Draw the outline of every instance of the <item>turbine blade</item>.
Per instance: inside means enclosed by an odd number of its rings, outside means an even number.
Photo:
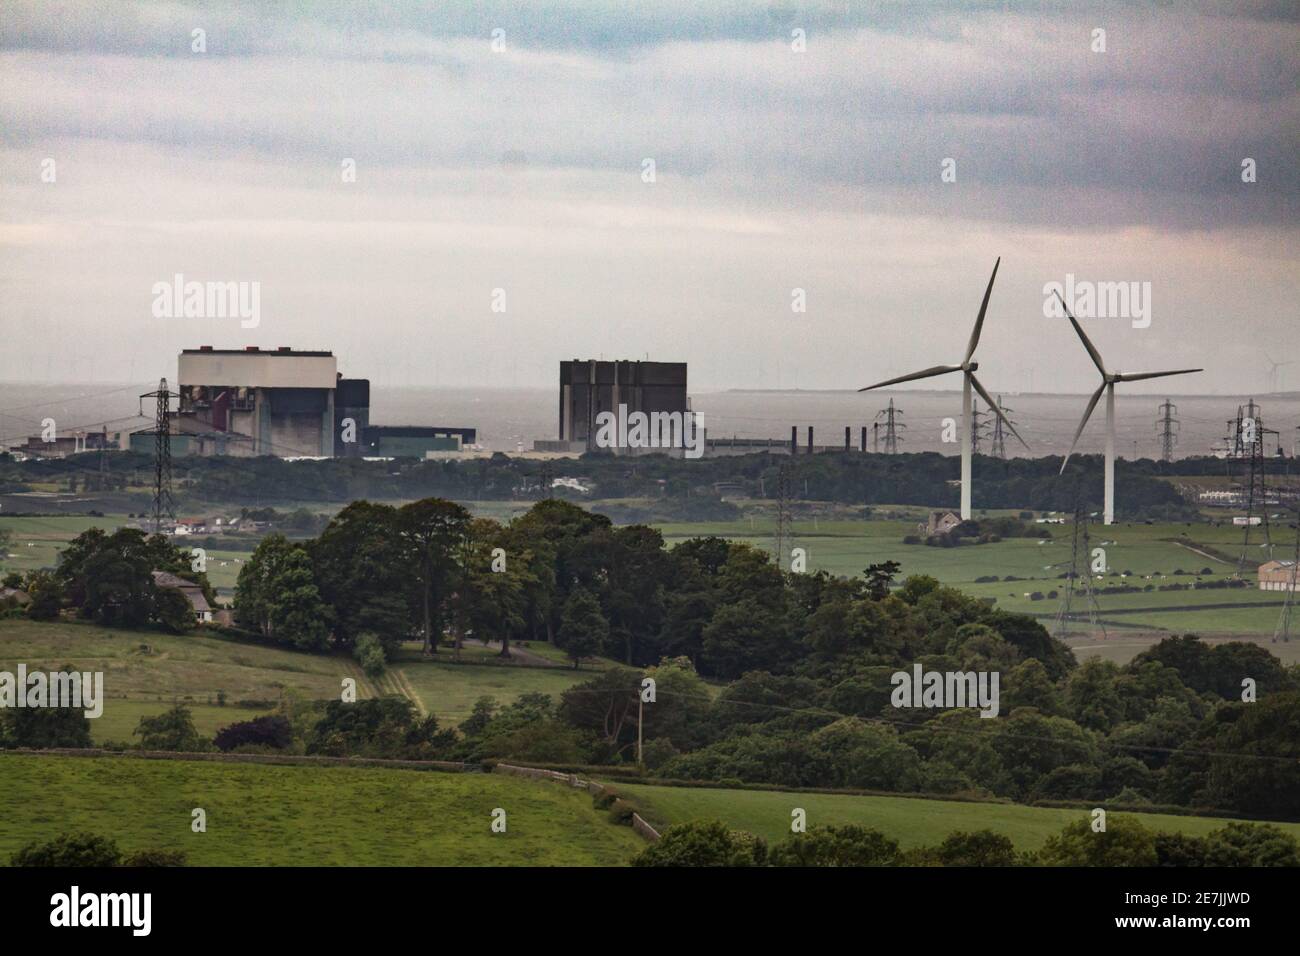
[[[884,381],[859,389],[859,392],[883,387],[904,382],[926,378],[961,370],[961,366],[936,366],[924,370]]]
[[[1086,408],[1085,412],[1076,432],[1069,450],[1062,463],[1060,473],[1063,473],[1069,458],[1073,453],[1079,439],[1102,395],[1108,383],[1104,382],[1092,396]]]
[[[1000,257],[998,257],[985,292],[973,331],[971,335],[963,364],[969,362],[975,351],[979,341],[992,289],[1000,261]]]
[[[1061,303],[1067,317],[1073,326],[1093,361],[1095,365],[1104,377],[1108,375],[1100,355],[1070,311],[1063,298],[1059,292],[1054,292]]]
[[[975,376],[970,374],[971,382],[975,389],[1002,422],[1028,451],[1029,447],[1016,430],[1010,421]]]
[[[1185,374],[1202,371],[1204,369],[1185,369],[1181,370],[1175,370],[1144,373],[1124,373],[1117,375],[1115,380],[1125,382],[1136,381],[1161,377]]]

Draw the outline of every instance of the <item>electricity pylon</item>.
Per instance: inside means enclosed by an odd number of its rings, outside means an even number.
[[[1010,418],[1010,413],[1015,410],[1005,407],[1002,403],[1002,395],[997,395],[997,406],[1003,414],[995,417],[991,442],[991,453],[993,457],[1006,460],[1005,435],[1003,420],[1003,415],[1011,424],[1015,424],[1014,420]]]
[[[884,421],[884,453],[892,455],[898,453],[898,444],[905,440],[900,433],[907,426],[900,421],[904,411],[895,407],[892,397],[887,407],[878,412],[876,418]]]
[[[175,526],[175,508],[172,490],[172,478],[170,440],[170,402],[171,396],[166,378],[161,378],[157,391],[140,395],[141,400],[148,398],[156,398],[155,431],[155,474],[153,508],[154,534],[162,533],[165,519],[169,521],[169,528]]]
[[[1280,640],[1285,643],[1289,641],[1293,612],[1296,600],[1298,573],[1300,569],[1300,504],[1296,506],[1296,537],[1287,589],[1282,611],[1272,639],[1273,644]]]
[[[1092,580],[1090,537],[1088,528],[1090,517],[1083,507],[1080,492],[1076,489],[1071,559],[1062,603],[1056,618],[1055,632],[1058,638],[1064,638],[1069,621],[1076,588],[1076,582],[1082,573],[1083,587],[1089,622],[1094,631],[1100,630],[1103,640],[1108,637],[1104,623],[1099,619],[1100,610]],[[1080,547],[1082,543],[1083,569],[1080,573]]]
[[[784,568],[788,550],[792,542],[790,503],[791,464],[787,459],[783,459],[778,463],[777,490],[777,511],[774,535],[774,549],[777,568]]]
[[[1177,433],[1180,427],[1178,419],[1174,417],[1177,407],[1167,399],[1158,409],[1161,416],[1156,422],[1160,430],[1161,448],[1161,460],[1165,462],[1172,462],[1178,438]]]

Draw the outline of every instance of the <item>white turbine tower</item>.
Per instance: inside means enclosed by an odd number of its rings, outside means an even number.
[[[971,516],[971,474],[972,440],[971,423],[972,387],[986,402],[1010,432],[1028,449],[1027,445],[996,403],[974,375],[979,366],[971,360],[979,341],[992,289],[1000,261],[999,257],[992,272],[962,364],[950,366],[937,366],[862,388],[860,392],[959,371],[963,373],[962,419],[960,428],[961,452],[961,518],[968,521]]]
[[[1115,417],[1114,389],[1115,383],[1136,381],[1203,371],[1199,368],[1141,373],[1112,373],[1107,371],[1099,353],[1090,341],[1058,291],[1057,296],[1068,318],[1102,377],[1102,383],[1090,399],[1069,450],[1062,462],[1061,471],[1062,475],[1088,421],[1103,393],[1106,392],[1106,425],[1103,523],[1108,526],[1114,522]]]

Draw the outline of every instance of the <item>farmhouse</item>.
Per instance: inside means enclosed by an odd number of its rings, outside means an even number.
[[[1259,590],[1284,591],[1297,589],[1297,571],[1294,560],[1275,560],[1261,564],[1258,570]]]
[[[926,537],[947,534],[961,523],[960,517],[952,511],[939,510],[930,512],[927,522],[918,526],[918,531]]]
[[[168,572],[162,571],[153,571],[152,575],[156,586],[160,588],[179,590],[189,602],[194,612],[196,623],[211,623],[213,619],[213,613],[200,586]]]
[[[0,606],[10,604],[14,606],[24,606],[30,603],[31,599],[27,591],[18,588],[0,587]]]

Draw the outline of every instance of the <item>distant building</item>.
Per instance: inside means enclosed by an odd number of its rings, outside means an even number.
[[[370,426],[364,431],[363,446],[365,456],[388,458],[407,457],[422,458],[435,457],[440,454],[460,452],[465,446],[476,444],[476,429],[438,426]]]
[[[31,599],[28,592],[18,588],[0,587],[0,607],[7,606],[24,606],[30,603]]]
[[[676,413],[684,415],[690,411],[687,393],[687,363],[678,362],[575,360],[560,362],[558,442],[537,442],[536,450],[580,452],[594,450],[598,415],[603,412],[618,413],[623,405],[627,413]]]
[[[582,494],[590,494],[591,488],[583,484],[581,479],[565,477],[561,477],[552,479],[551,488],[559,488],[572,490]]]
[[[335,414],[336,456],[341,457],[361,457],[368,453],[365,449],[365,433],[370,427],[369,415],[370,401],[370,382],[366,379],[344,379],[340,375],[335,392]],[[355,436],[355,441],[346,441],[349,436]]]
[[[954,512],[941,510],[930,512],[927,522],[917,526],[920,533],[927,537],[947,534],[961,524],[961,517]]]
[[[179,590],[189,602],[194,612],[196,623],[211,623],[213,619],[213,610],[208,603],[201,587],[194,583],[179,577],[171,573],[162,571],[153,571],[152,576],[155,584],[158,588]]]
[[[333,457],[336,429],[334,398],[339,379],[336,357],[329,351],[295,351],[287,346],[267,351],[253,345],[241,350],[206,347],[182,350],[178,362],[178,408],[174,413],[170,443],[172,455]],[[156,437],[155,429],[144,429],[131,435],[132,450],[151,454]]]
[[[1210,490],[1198,492],[1198,502],[1206,507],[1236,507],[1245,503],[1244,495],[1240,491],[1232,490]]]
[[[178,407],[173,416],[169,442],[172,455],[274,456],[284,458],[375,457],[425,457],[428,451],[447,452],[475,442],[474,428],[400,426],[373,426],[370,422],[370,382],[366,379],[347,379],[338,372],[336,357],[329,351],[305,351],[284,347],[264,350],[254,345],[241,350],[203,347],[182,350],[178,362]],[[130,449],[152,455],[157,431],[148,427],[130,435]]]
[[[96,451],[102,449],[119,450],[121,446],[121,433],[102,432],[83,432],[55,437],[53,441],[46,441],[40,436],[29,436],[24,444],[10,446],[9,451],[18,455],[37,458],[62,458],[89,451]]]
[[[1294,560],[1273,560],[1260,565],[1258,572],[1259,590],[1278,591],[1296,590],[1297,573]]]

